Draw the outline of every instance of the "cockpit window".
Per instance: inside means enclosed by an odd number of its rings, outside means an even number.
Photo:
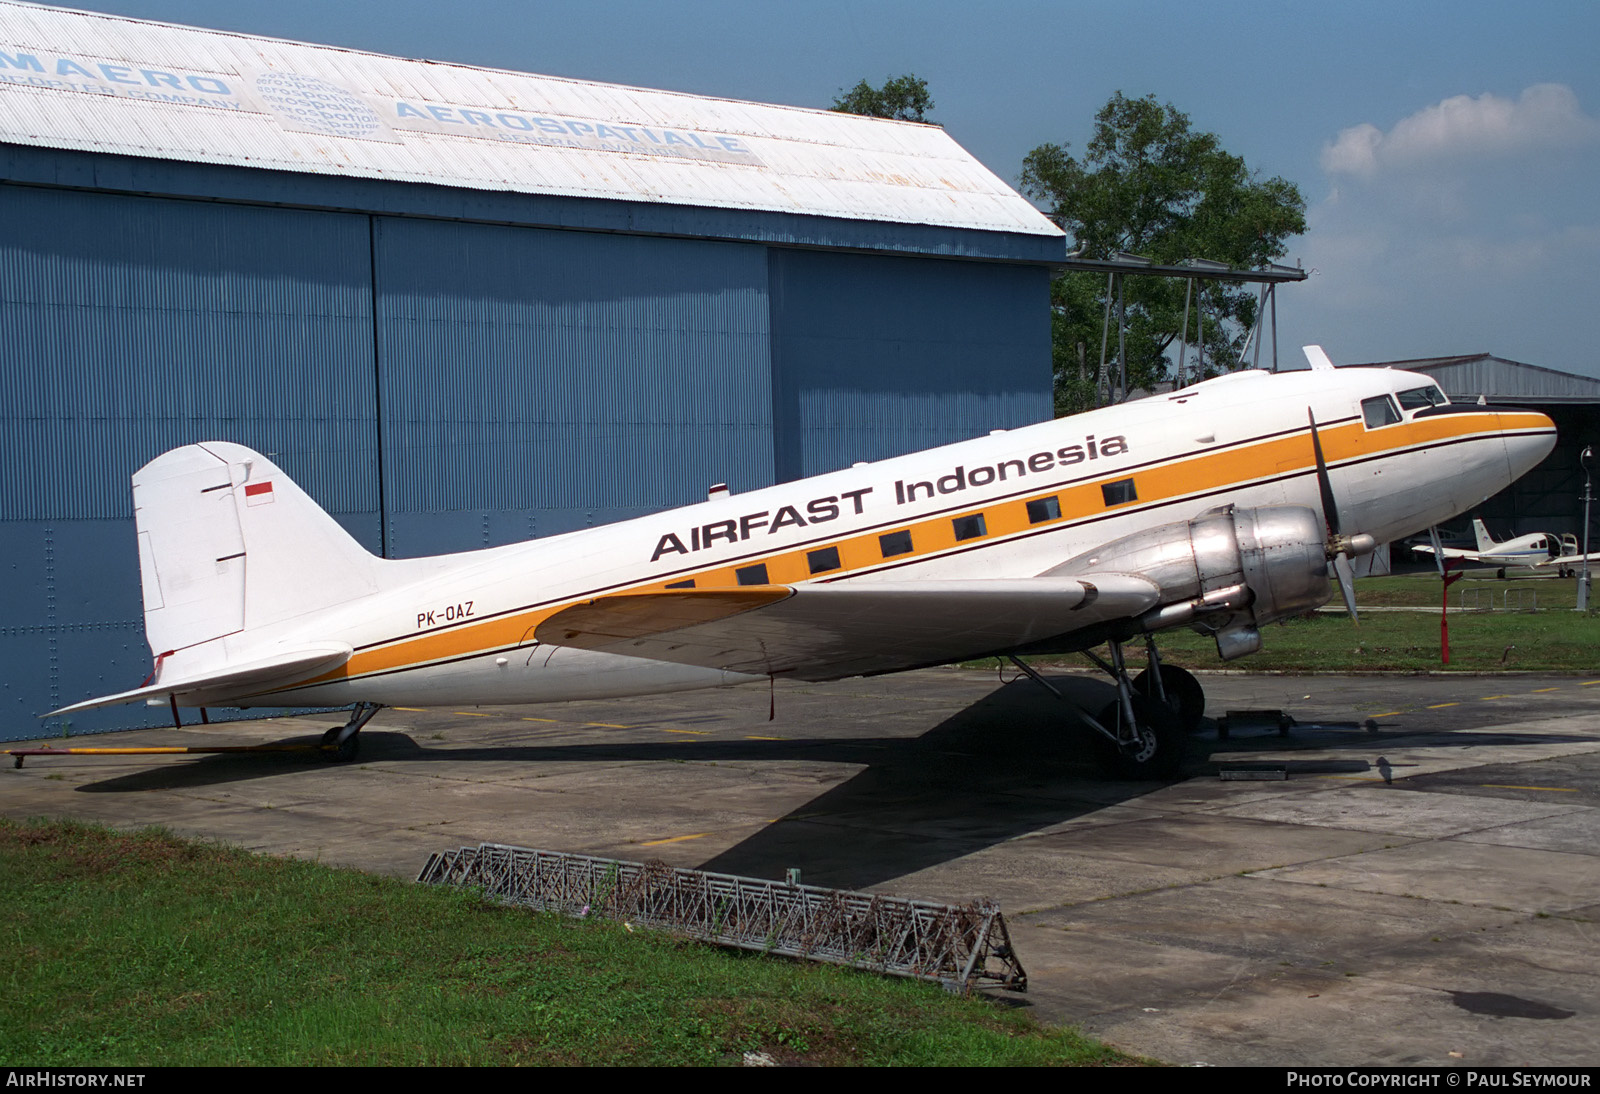
[[[1435,384],[1399,392],[1398,397],[1401,409],[1406,412],[1433,406],[1448,405],[1448,399]]]
[[[1367,428],[1372,429],[1400,422],[1402,419],[1392,400],[1385,395],[1362,400],[1361,404],[1364,421]]]

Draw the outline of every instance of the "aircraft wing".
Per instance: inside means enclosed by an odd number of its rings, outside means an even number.
[[[1542,568],[1557,567],[1562,569],[1580,567],[1586,560],[1592,563],[1600,562],[1600,552],[1592,552],[1587,555],[1581,553],[1564,555],[1545,559],[1532,564],[1533,568]]]
[[[1157,584],[1139,575],[1112,573],[1074,578],[808,584],[616,594],[573,605],[547,618],[534,633],[540,642],[758,675],[782,675],[816,681],[891,671],[989,655],[1138,614],[1155,605],[1159,592]]]
[[[1471,561],[1486,561],[1486,556],[1477,551],[1457,548],[1442,548],[1442,556],[1447,559],[1461,559]],[[1430,545],[1413,545],[1409,548],[1415,552],[1430,555],[1434,554],[1434,548]],[[1487,560],[1493,561],[1494,556],[1488,556]]]

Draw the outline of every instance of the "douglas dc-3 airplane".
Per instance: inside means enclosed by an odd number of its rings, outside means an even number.
[[[1349,558],[1470,509],[1536,465],[1554,446],[1554,424],[1538,412],[1448,403],[1429,377],[1400,371],[1334,368],[1320,349],[1308,346],[1309,372],[1239,372],[1164,395],[587,530],[463,554],[387,561],[367,553],[266,457],[219,441],[177,448],[148,463],[133,476],[146,631],[156,665],[146,685],[53,712],[152,699],[190,706],[355,706],[349,721],[323,738],[329,753],[352,757],[360,728],[380,705],[514,704],[631,695],[788,678],[815,682],[985,657],[1084,650],[1117,682],[1117,700],[1084,720],[1112,768],[1129,777],[1158,777],[1176,770],[1185,722],[1198,722],[1205,699],[1192,675],[1161,663],[1147,638],[1152,667],[1130,680],[1122,645],[1166,628],[1186,625],[1212,635],[1224,660],[1259,649],[1261,625],[1325,604],[1333,562],[1353,613]]]

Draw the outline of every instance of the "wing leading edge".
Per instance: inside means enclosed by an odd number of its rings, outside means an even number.
[[[579,603],[550,616],[535,631],[539,642],[757,675],[784,675],[810,682],[899,670],[997,653],[1142,613],[1158,601],[1158,585],[1138,575],[1113,573],[1086,577],[959,581],[835,583],[615,594]]]

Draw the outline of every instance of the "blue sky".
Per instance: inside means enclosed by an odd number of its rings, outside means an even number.
[[[1291,241],[1287,258],[1316,271],[1305,284],[1284,287],[1279,298],[1280,346],[1320,341],[1339,362],[1486,351],[1548,367],[1600,376],[1591,319],[1600,290],[1600,3],[1372,2],[1304,3],[1041,2],[789,3],[455,0],[275,0],[270,4],[196,0],[80,0],[75,7],[389,53],[779,103],[824,106],[843,87],[910,71],[927,80],[936,101],[933,118],[1002,178],[1015,183],[1025,153],[1048,140],[1082,149],[1097,109],[1116,91],[1170,101],[1259,172],[1296,181],[1308,201],[1308,234]]]

